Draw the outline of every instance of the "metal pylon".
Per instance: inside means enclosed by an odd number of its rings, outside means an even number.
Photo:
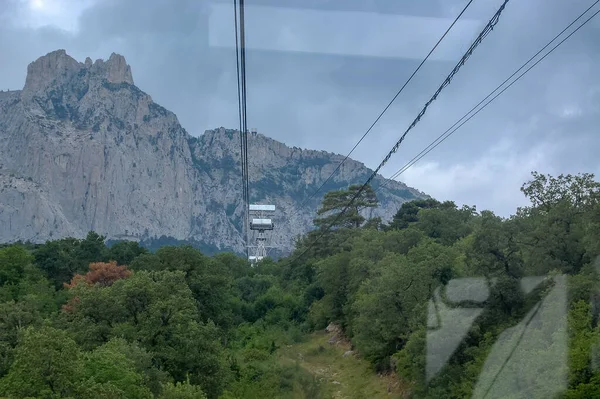
[[[267,239],[266,232],[274,229],[274,225],[270,216],[275,212],[275,205],[266,205],[252,204],[249,209],[252,216],[250,220],[250,229],[257,232],[256,245],[248,248],[255,248],[254,255],[249,255],[249,260],[252,262],[257,262],[263,259],[267,256],[267,250],[268,246],[266,244]]]

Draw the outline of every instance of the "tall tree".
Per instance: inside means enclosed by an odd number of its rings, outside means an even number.
[[[74,276],[69,284],[65,283],[65,288],[71,288],[76,285],[79,281],[83,281],[88,284],[93,285],[106,286],[110,286],[116,281],[131,276],[132,272],[125,265],[121,266],[117,266],[116,260],[108,263],[100,262],[91,263],[89,267],[90,270],[84,275],[78,274]]]
[[[24,247],[16,245],[1,249],[0,250],[0,286],[7,284],[16,284],[21,278],[26,268],[33,261],[33,257],[28,253]]]
[[[372,187],[368,185],[356,198],[343,215],[342,212],[350,202],[360,191],[361,185],[351,185],[348,189],[332,191],[326,193],[321,206],[317,213],[320,217],[314,219],[314,224],[322,229],[333,223],[333,227],[359,228],[365,221],[365,217],[361,215],[361,211],[368,208],[374,208],[378,206],[378,200]]]
[[[164,247],[157,250],[155,254],[146,254],[135,259],[130,266],[132,270],[177,271],[185,272],[185,279],[195,298],[201,320],[205,322],[211,320],[221,327],[226,328],[231,324],[231,314],[230,301],[232,296],[230,292],[230,284],[234,271],[230,269],[227,264],[206,256],[189,245],[179,247]]]
[[[442,204],[434,199],[430,198],[428,199],[414,200],[403,203],[397,213],[394,215],[393,220],[389,227],[396,229],[403,229],[408,227],[410,223],[418,222],[418,214],[421,209],[439,208]]]
[[[115,340],[101,346],[91,352],[87,353],[83,356],[83,379],[80,390],[86,393],[91,397],[98,397],[98,391],[102,392],[109,388],[111,392],[117,393],[116,397],[121,397],[131,399],[151,399],[153,396],[149,388],[143,385],[143,375],[136,370],[136,363],[125,354],[121,350],[125,340]]]
[[[527,182],[521,187],[521,191],[527,196],[532,203],[533,207],[548,211],[562,201],[566,201],[578,208],[591,206],[600,202],[600,182],[595,182],[593,174],[587,173],[579,174],[574,176],[569,174],[556,177],[549,175],[544,175],[534,171],[532,174],[533,179]]]
[[[76,388],[76,384],[82,373],[80,358],[80,351],[76,343],[63,331],[48,327],[44,327],[36,330],[30,327],[24,331],[23,336],[16,349],[15,360],[11,367],[9,372],[0,382],[0,392],[10,397],[36,397],[53,398],[68,397],[72,395]]]
[[[47,278],[53,282],[56,288],[61,288],[64,282],[68,282],[72,278],[74,274],[85,272],[87,265],[78,259],[76,253],[80,240],[73,238],[66,238],[59,240],[49,241],[34,251],[35,262],[42,271],[46,274]]]
[[[79,299],[72,308],[62,313],[59,320],[77,341],[86,349],[95,348],[107,342],[114,337],[121,337],[131,342],[137,341],[142,347],[153,354],[153,362],[158,368],[169,372],[175,381],[183,381],[189,377],[192,384],[200,385],[209,398],[216,398],[224,386],[227,376],[222,349],[219,340],[219,331],[212,322],[200,323],[197,305],[191,291],[186,282],[184,271],[163,271],[139,271],[126,278],[117,280],[110,286],[78,284],[69,289],[69,294]]]
[[[148,250],[140,246],[139,242],[133,241],[119,241],[106,250],[106,254],[105,259],[112,261],[116,261],[120,265],[128,265],[137,257],[143,254],[148,253]]]

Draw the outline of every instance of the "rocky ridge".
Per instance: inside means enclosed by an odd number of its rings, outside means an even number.
[[[240,231],[242,209],[239,170],[239,131],[222,128],[207,131],[199,137],[193,137],[182,128],[174,114],[157,104],[134,84],[131,69],[123,56],[113,53],[108,60],[78,62],[61,49],[41,57],[29,65],[24,90],[0,93],[0,242],[27,240],[38,242],[66,236],[82,237],[92,229],[112,239],[148,240],[164,237],[197,243],[213,250],[244,250]],[[303,207],[298,207],[329,175],[344,157],[340,155],[290,147],[260,134],[250,134],[249,141],[251,200],[257,203],[274,203],[277,207],[276,217],[278,229],[271,242],[287,252],[291,249],[294,237],[308,230],[322,194]],[[418,191],[393,180],[378,195],[382,205],[374,213],[388,220],[404,201],[426,196]],[[371,172],[360,162],[348,160],[324,190],[341,188],[362,181]],[[385,180],[379,176],[373,184],[380,184]]]

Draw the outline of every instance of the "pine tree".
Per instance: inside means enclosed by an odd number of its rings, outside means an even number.
[[[378,201],[375,192],[370,185],[365,188],[352,203],[350,207],[342,214],[342,212],[359,191],[362,185],[352,185],[346,190],[339,190],[328,192],[323,199],[321,207],[316,214],[325,216],[314,219],[314,224],[321,228],[326,228],[331,224],[335,227],[358,228],[365,222],[365,218],[361,214],[362,209],[378,207]]]

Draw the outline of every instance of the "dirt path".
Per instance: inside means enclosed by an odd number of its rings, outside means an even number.
[[[356,356],[351,350],[350,343],[343,339],[337,338],[338,336],[335,332],[329,333],[323,331],[311,334],[306,342],[288,346],[280,349],[279,354],[281,363],[296,363],[317,377],[324,385],[325,398],[348,399],[408,398],[408,389],[399,380],[395,374],[383,375],[376,375],[368,362]]]

